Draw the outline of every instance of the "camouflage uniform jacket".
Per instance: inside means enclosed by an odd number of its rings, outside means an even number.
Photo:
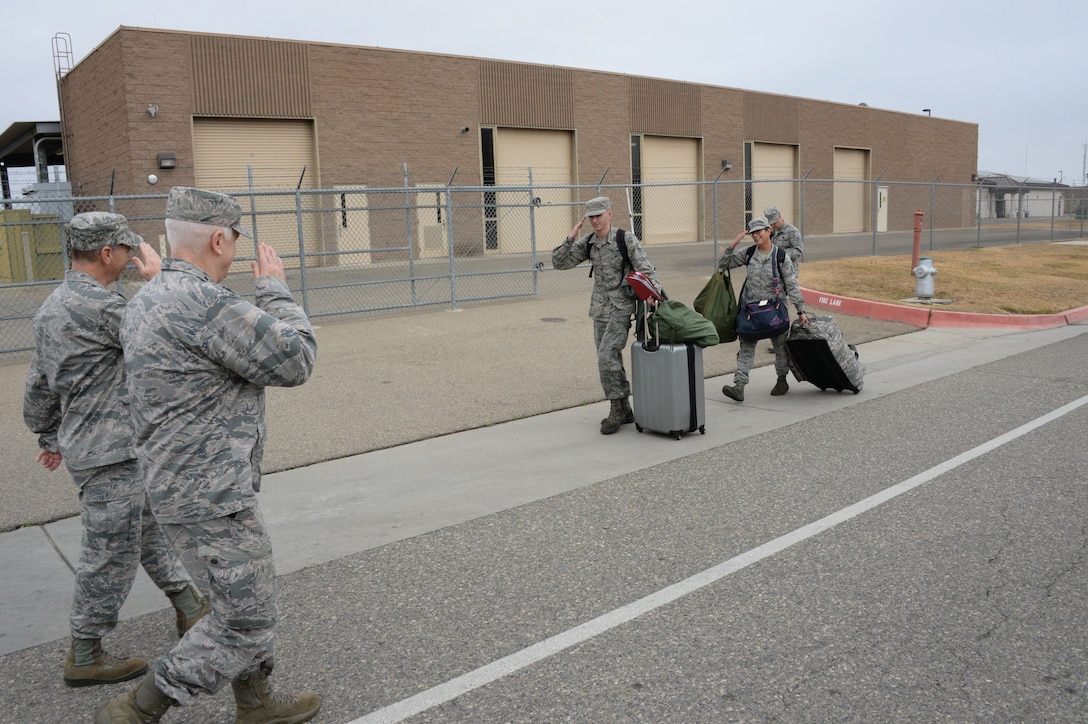
[[[803,239],[801,233],[795,226],[783,221],[782,227],[772,233],[772,243],[779,248],[785,249],[796,267],[799,265],[802,259],[803,253]]]
[[[60,452],[69,470],[82,470],[134,459],[133,430],[129,411],[119,329],[126,302],[121,294],[105,287],[92,275],[79,270],[68,270],[63,282],[43,303],[34,318],[36,349],[27,373],[23,409],[24,421],[31,430],[39,435],[39,446],[45,451]]]
[[[256,279],[256,306],[229,289],[213,282],[203,270],[183,260],[165,259],[161,273],[143,287],[130,302],[122,323],[121,337],[126,353],[129,391],[139,456],[144,468],[152,510],[162,524],[212,520],[255,506],[265,437],[264,386],[299,386],[310,377],[316,358],[316,341],[309,321],[283,282],[270,276]]]
[[[745,284],[737,303],[742,304],[752,301],[756,301],[774,296],[775,292],[771,254],[764,256],[756,248],[752,255],[751,260],[747,262]],[[799,287],[797,269],[787,251],[783,261],[779,266],[779,284],[780,294],[784,294],[795,306],[799,315],[804,309],[805,302]],[[723,254],[718,265],[719,271],[725,271],[731,268],[745,266],[747,251],[752,245],[744,247],[739,246]],[[778,249],[772,245],[771,253],[776,254]]]
[[[631,270],[624,268],[624,261],[616,237],[617,230],[612,226],[606,240],[598,239],[594,233],[562,243],[552,251],[552,264],[555,269],[563,270],[573,268],[587,259],[592,262],[593,286],[589,315],[594,320],[607,321],[614,310],[631,315],[635,312],[635,301],[628,298],[621,289],[624,278]],[[633,268],[646,274],[660,287],[653,267],[649,262],[636,235],[625,230],[625,241]],[[588,244],[592,237],[592,246]]]

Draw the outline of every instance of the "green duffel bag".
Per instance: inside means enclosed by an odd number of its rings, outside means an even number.
[[[713,323],[679,301],[670,299],[658,303],[649,318],[649,328],[659,343],[674,344],[691,341],[702,347],[719,344],[719,336]]]
[[[738,310],[738,304],[731,282],[731,269],[730,273],[722,272],[715,272],[693,302],[693,309],[712,322],[717,330],[720,343],[734,342],[737,338],[736,325]]]

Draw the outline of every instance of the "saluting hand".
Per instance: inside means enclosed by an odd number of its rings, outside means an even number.
[[[264,243],[259,243],[257,250],[257,259],[251,263],[255,279],[266,276],[277,278],[282,281],[286,281],[286,277],[282,261],[272,247]]]
[[[586,217],[582,216],[577,223],[576,223],[567,237],[567,241],[571,241],[576,240],[578,232],[584,224]]]
[[[161,271],[161,257],[155,249],[146,242],[141,242],[138,246],[138,255],[132,255],[131,260],[138,272],[144,280],[150,280]]]

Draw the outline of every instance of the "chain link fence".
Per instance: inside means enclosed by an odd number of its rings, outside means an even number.
[[[916,212],[923,218],[922,248],[927,251],[987,245],[1082,238],[1087,215],[1084,189],[1064,187],[1001,190],[997,195],[982,184],[784,179],[640,184],[534,185],[531,169],[523,185],[408,184],[394,188],[356,187],[286,191],[226,190],[239,199],[254,237],[253,247],[239,246],[239,255],[225,284],[244,295],[253,292],[250,265],[258,241],[272,245],[284,260],[291,290],[312,318],[395,310],[589,290],[583,273],[552,271],[550,253],[578,221],[585,199],[602,194],[612,198],[613,224],[636,232],[663,281],[709,274],[722,250],[764,206],[774,204],[805,236],[805,260],[864,255],[911,253]],[[165,256],[168,252],[163,222],[166,194],[3,199],[0,203],[0,355],[33,349],[32,317],[69,266],[65,225],[75,213],[99,209],[126,215],[132,228]],[[135,292],[141,282],[133,271],[116,283],[126,297]]]

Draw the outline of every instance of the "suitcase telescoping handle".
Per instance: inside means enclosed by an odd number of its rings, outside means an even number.
[[[656,351],[659,347],[657,329],[655,328],[652,333],[649,327],[649,315],[647,310],[648,306],[647,302],[640,299],[636,303],[636,341],[640,342],[642,347],[645,351],[652,352]]]

